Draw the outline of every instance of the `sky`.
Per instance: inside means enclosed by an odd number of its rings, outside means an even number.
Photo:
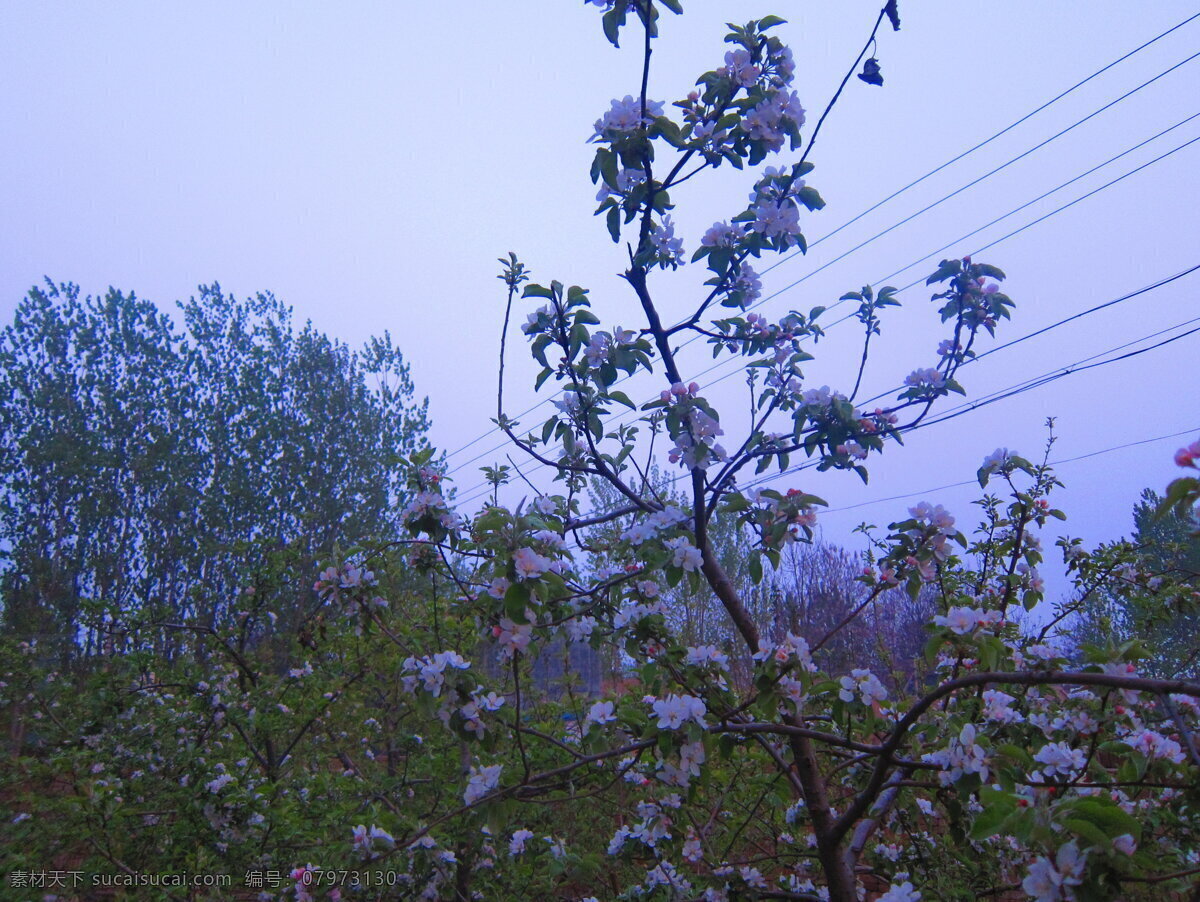
[[[630,288],[617,276],[627,261],[593,213],[591,126],[614,98],[637,92],[641,60],[636,46],[615,50],[604,40],[596,7],[558,0],[427,3],[12,3],[0,6],[0,211],[0,320],[8,322],[21,296],[45,276],[98,294],[113,286],[170,307],[212,281],[240,296],[270,289],[304,320],[353,345],[388,329],[407,356],[419,393],[429,395],[434,444],[445,450],[462,499],[477,495],[480,466],[520,455],[488,434],[495,411],[496,363],[504,304],[497,257],[514,250],[538,279],[585,286],[604,325],[641,326]],[[1200,11],[1193,2],[900,0],[901,32],[882,29],[875,49],[886,83],[879,89],[852,78],[815,143],[809,180],[828,204],[803,222],[812,249],[764,275],[767,317],[830,303],[865,284],[904,286],[933,271],[938,261],[999,242],[976,256],[1007,271],[1005,289],[1018,306],[996,343],[1021,336],[1200,264],[1200,140],[1200,69],[1200,58],[1181,63],[1200,50],[1200,19],[1191,21],[829,237],[816,242],[906,185],[992,136],[1103,67]],[[1171,453],[1200,434],[1199,332],[1128,360],[1088,369],[916,433],[872,463],[869,486],[848,473],[796,473],[774,484],[820,494],[834,508],[821,519],[824,538],[855,546],[852,528],[861,521],[887,525],[919,499],[941,502],[971,524],[974,471],[997,446],[1039,456],[1054,416],[1066,533],[1097,542],[1129,533],[1132,507],[1144,487],[1162,489],[1175,474]],[[723,63],[725,23],[778,14],[797,61],[796,86],[812,127],[871,30],[879,6],[857,0],[822,4],[763,0],[684,0],[685,16],[665,15],[651,64],[650,96],[667,102],[684,97],[700,74]],[[1123,354],[1197,328],[1200,271],[1002,351],[961,373],[971,401],[1130,343]],[[934,306],[918,284],[887,319],[864,380],[868,396],[892,388],[914,367],[933,365],[940,333]],[[676,192],[674,218],[689,255],[708,226],[743,210],[754,176],[725,168],[695,178]],[[832,329],[807,372],[809,384],[844,388],[853,381],[861,337],[848,322]],[[686,266],[651,282],[664,319],[679,320],[701,296],[702,268]],[[515,416],[532,405],[535,367],[512,329],[505,406]],[[734,435],[746,387],[727,367],[698,378]],[[680,352],[685,375],[711,367],[711,353],[698,342]],[[637,399],[652,397],[663,385],[643,378],[624,387]],[[548,414],[544,406],[520,419],[532,428]],[[534,485],[547,486],[545,474],[523,465]],[[1065,585],[1046,567],[1052,592]],[[537,305],[520,302],[517,322]],[[763,165],[795,162],[786,152]]]

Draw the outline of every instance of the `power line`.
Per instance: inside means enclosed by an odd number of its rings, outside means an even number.
[[[945,421],[1055,381],[1068,375],[1116,362],[1148,352],[1200,331],[1200,327],[1162,341],[1148,348],[1141,349],[1113,358],[1092,363],[1097,359],[1200,321],[1197,317],[1107,349],[1014,385],[984,395],[974,401],[965,402],[922,424],[911,431]],[[1200,269],[1198,265],[1120,297],[1088,309],[997,347],[964,362],[964,366],[996,352],[1015,345],[1091,314],[1164,286]],[[760,485],[810,466],[807,462],[777,473],[753,480],[748,486]],[[467,490],[472,494],[458,502],[464,505],[487,494],[478,490],[488,485],[485,481]],[[902,385],[894,387],[864,400],[862,404],[869,404],[902,389]],[[514,465],[516,472],[524,478],[527,472]],[[719,378],[724,379],[739,372],[735,370]],[[535,461],[533,469],[546,466]],[[682,477],[677,476],[668,480],[672,484]]]
[[[948,420],[996,402],[1025,392],[1073,374],[1133,357],[1161,347],[1199,331],[1200,327],[1162,341],[1152,346],[1109,359],[1091,363],[1097,359],[1200,321],[1197,317],[1083,358],[1067,365],[986,395],[974,402],[966,402],[917,427],[921,428]],[[1078,320],[1086,316],[1161,288],[1200,269],[1200,263],[1173,275],[1158,280],[1142,288],[1072,315],[1026,335],[1019,337],[967,361],[963,365],[979,360],[989,355]],[[813,461],[807,461],[775,474],[769,474],[751,481],[746,487],[755,487],[815,465]],[[459,504],[465,504],[487,494],[475,492],[485,484],[468,490],[477,493],[461,500]],[[897,386],[861,403],[869,403],[902,388]],[[670,485],[683,477],[677,474],[667,481]],[[525,475],[517,465],[518,474]],[[535,462],[535,468],[543,466]]]
[[[1040,377],[1020,383],[987,396],[985,400],[964,404],[941,416],[921,423],[907,430],[906,434],[950,420],[998,402],[1054,382],[1073,374],[1123,361],[1160,348],[1181,339],[1200,332],[1200,326],[1147,347],[1112,358],[1082,366],[1078,364],[1149,339],[1189,324],[1200,321],[1198,317],[1096,354]],[[774,474],[770,474],[751,481],[744,488],[756,487],[816,465],[816,461],[806,461]]]
[[[971,252],[971,255],[976,255],[1005,241],[1021,233],[1074,206],[1119,183],[1127,178],[1152,166],[1193,144],[1200,140],[1200,136],[1185,142],[1158,156],[1130,170],[1094,189],[1044,214],[999,238],[992,241]],[[728,358],[715,362],[690,378],[693,380],[698,379],[718,369],[736,364],[739,362],[738,358]],[[506,446],[503,444],[489,450],[454,468],[451,472],[457,471],[487,455]],[[1089,173],[1141,146],[1154,138],[1144,141],[1124,152],[1115,156],[1105,163],[1093,168]],[[761,301],[760,304],[775,297],[792,288],[804,279],[802,279],[778,291]],[[1189,121],[1196,117],[1194,115],[1185,119],[1173,126],[1159,133],[1153,137],[1158,137]],[[897,294],[901,293],[910,289],[921,283],[923,280],[919,278],[897,290]],[[740,368],[734,368],[727,374],[707,384],[706,387],[710,386],[740,371]],[[1077,180],[1081,177],[1078,176],[1042,195],[1039,199],[1053,193],[1063,187]],[[1030,204],[1022,204],[992,222],[997,222],[1018,211]],[[910,268],[918,263],[926,257],[922,257],[896,271],[893,275]],[[831,325],[830,328],[839,324],[854,316],[850,314]],[[472,493],[487,483],[482,483],[465,491]],[[1188,271],[1177,275],[1167,280],[1170,281],[1187,274],[1193,270]],[[1149,286],[1145,289],[1139,290],[1134,296],[1144,292],[1158,286]],[[967,234],[972,235],[981,230],[981,228]],[[469,499],[463,499],[461,503],[465,503],[470,500],[474,500],[474,498]],[[1119,302],[1123,299],[1117,299],[1109,304]],[[877,396],[864,403],[874,400],[882,396]],[[546,402],[542,401],[531,410]],[[830,309],[839,305],[834,304]],[[878,281],[886,281],[886,279]]]
[[[931,258],[968,239],[1015,214],[1073,184],[1199,117],[1200,113],[1193,114],[1080,174],[1064,182],[983,225],[949,242],[937,249],[889,274],[874,284],[886,284],[894,277],[920,263]],[[1138,170],[1134,170],[1121,178],[1127,177]]]
[[[1200,321],[1200,316],[1175,325],[1084,359],[1078,362],[1027,381],[1012,389],[986,395],[974,402],[966,403],[926,422],[922,426],[938,424],[991,404],[1045,385],[1064,377],[1138,356],[1199,332],[1200,326],[1163,340],[1148,347],[1129,352],[1119,356],[1082,365],[1086,361],[1093,360],[1108,353],[1140,343],[1149,339]]]
[[[968,479],[927,489],[880,498],[834,508],[824,508],[819,511],[819,516],[843,512],[895,501],[919,497],[927,497],[934,493],[977,484],[976,480]],[[1200,425],[1164,435],[1138,440],[1085,453],[1074,457],[1048,461],[1049,466],[1058,467],[1125,449],[1193,434],[1200,430]],[[567,546],[567,550],[577,551],[582,549],[578,543],[572,543]]]
[[[1056,133],[1038,144],[915,212],[839,255],[782,289],[777,294],[790,289],[909,222],[1023,159],[1079,126],[1200,56],[1200,51],[1192,55]],[[760,306],[768,299],[764,299],[754,306]],[[794,259],[797,254],[793,254],[786,259]]]
[[[1137,173],[1155,164],[1200,140],[1198,136],[1124,173],[1116,178],[1033,220],[1001,237],[970,252],[970,256],[974,256],[1037,225]],[[1021,210],[1106,165],[1200,115],[1195,114],[1186,119],[1110,159],[1080,176],[1073,178],[1027,203],[1019,206],[984,226],[972,231],[939,249],[916,260],[885,277],[870,284],[885,284],[894,276],[911,268],[924,260],[969,237]],[[737,362],[737,358],[727,358],[711,365],[691,378],[696,379],[716,370]],[[919,278],[896,290],[895,294],[899,294],[923,283],[925,278]],[[831,324],[830,329],[853,317],[852,313]],[[770,297],[774,297],[799,283],[793,283]],[[1169,278],[1170,282],[1193,271],[1188,271]],[[1154,285],[1138,291],[1134,296],[1158,286]],[[839,301],[828,308],[826,312],[835,308],[844,302]],[[1108,303],[1117,303],[1128,298],[1120,298]],[[1055,328],[1060,323],[1048,328]],[[710,385],[721,380],[714,380]]]
[[[846,222],[813,244],[837,234],[870,213],[946,168],[980,149],[1059,101],[1100,75],[1199,17],[1200,13],[1196,13],[1094,72],[996,133],[909,183]],[[797,256],[793,254],[765,268],[764,273],[768,272],[786,260]]]
[[[1092,80],[1160,40],[1200,17],[1200,13],[1196,13],[1150,39],[1092,73],[994,134],[907,184],[812,243],[809,247],[815,247],[825,240],[832,237],[905,192],[999,138],[1064,98]],[[490,429],[445,456],[447,461],[473,446],[498,430]],[[548,397],[519,414],[518,418],[523,417],[548,402]],[[797,254],[776,261],[763,270],[764,275]],[[456,470],[473,463],[487,454],[493,453],[494,449],[454,468]]]
[[[1169,434],[1143,439],[1101,449],[1073,457],[1047,462],[1051,466],[1060,466],[1125,449],[1166,440],[1192,434],[1200,430],[1200,425]],[[879,498],[840,507],[824,509],[820,513],[825,514],[842,512],[894,501],[917,497],[927,496],[936,492],[977,484],[977,480],[969,479],[919,491]]]
[[[1055,322],[1042,328],[987,350],[963,362],[962,366],[970,365],[995,353],[1046,333],[1084,317],[1132,299],[1162,287],[1200,270],[1200,263],[1189,268],[1106,302],[1094,306]],[[865,405],[873,402],[902,389],[899,385],[866,399],[861,403]]]

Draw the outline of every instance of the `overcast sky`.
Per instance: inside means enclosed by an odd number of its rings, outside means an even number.
[[[430,396],[434,443],[451,452],[485,432],[494,413],[496,356],[504,303],[495,258],[513,249],[540,278],[587,286],[605,327],[639,325],[629,288],[616,277],[625,259],[595,218],[588,135],[611,99],[638,90],[639,55],[607,45],[595,7],[561,0],[425,3],[9,3],[0,8],[0,317],[8,321],[19,298],[45,275],[98,294],[112,284],[168,307],[213,280],[240,296],[269,289],[320,328],[353,344],[390,329],[410,361],[419,392]],[[804,222],[810,243],[1200,9],[1194,2],[901,1],[902,32],[882,31],[876,52],[887,84],[878,89],[853,79],[821,132],[809,180],[829,204]],[[934,255],[888,279],[899,287],[931,272],[940,257],[967,254],[1200,136],[1200,90],[1200,59],[1192,60],[1001,171],[818,272],[824,264],[1152,79],[1200,50],[1199,18],[1114,67],[1027,121],[763,277],[767,294],[803,280],[760,308],[768,317],[810,308]],[[1046,416],[1057,417],[1057,460],[1190,429],[1187,435],[1064,464],[1066,531],[1096,541],[1129,532],[1131,508],[1144,486],[1162,487],[1173,477],[1172,452],[1200,434],[1200,333],[1130,360],[1085,371],[918,433],[874,463],[867,488],[851,474],[798,474],[779,483],[823,495],[837,509],[972,479],[982,457],[1002,445],[1033,456],[1044,442]],[[979,255],[1006,270],[1017,311],[998,341],[1016,337],[1200,263],[1200,148],[1197,141]],[[780,14],[797,61],[796,86],[813,125],[874,23],[876,3],[684,0],[684,17],[665,16],[653,63],[650,95],[667,102],[685,96],[698,75],[722,62],[724,22]],[[972,399],[1155,333],[1160,341],[1200,325],[1177,326],[1200,316],[1198,273],[1004,351],[961,373]],[[888,318],[866,379],[867,395],[890,388],[915,366],[932,366],[939,333],[934,307],[918,286],[902,294],[906,306]],[[689,254],[708,225],[743,210],[753,176],[725,168],[677,191],[675,218]],[[860,338],[849,323],[832,330],[809,371],[811,385],[852,383]],[[855,523],[897,520],[916,498],[870,504],[823,517],[826,538],[848,542]],[[686,267],[653,280],[665,320],[679,318],[697,298],[703,270]],[[493,436],[452,457],[456,480],[463,491],[479,484],[478,466],[505,459]],[[507,370],[511,414],[529,407],[534,369],[518,339]],[[956,239],[1173,126],[1173,130],[967,239]],[[923,493],[973,523],[970,486]],[[706,391],[719,405],[744,407],[744,384],[735,376]],[[698,343],[682,352],[684,372],[697,373],[712,362]],[[662,386],[639,381],[629,394],[644,397]]]

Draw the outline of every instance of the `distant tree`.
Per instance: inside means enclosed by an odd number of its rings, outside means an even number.
[[[834,673],[866,666],[907,685],[915,671],[913,662],[920,658],[929,633],[924,626],[936,612],[935,592],[924,586],[914,599],[899,587],[874,596],[860,580],[866,560],[862,554],[825,541],[787,543],[783,548],[778,569],[767,569],[757,581],[746,549],[754,546],[754,535],[738,518],[717,513],[711,522],[709,536],[714,554],[743,598],[759,631],[772,642],[781,642],[790,631],[818,648],[817,659]],[[687,644],[717,646],[735,662],[734,676],[748,676],[752,669],[750,654],[739,647],[738,637],[718,598],[703,587],[695,588],[685,579],[670,587],[660,573],[657,578],[668,624]],[[613,566],[615,559],[606,550],[616,546],[622,530],[607,522],[591,529],[587,544],[594,549],[592,560],[595,567]],[[685,506],[687,497],[653,464],[646,477],[661,502]],[[588,484],[589,505],[595,510],[610,510],[620,505],[621,496],[610,486],[597,478]]]
[[[1159,588],[1165,581],[1200,584],[1200,535],[1196,530],[1196,522],[1186,507],[1166,507],[1162,496],[1147,488],[1133,509],[1134,531],[1128,542],[1109,546],[1114,574],[1131,592],[1096,592],[1080,615],[1078,633],[1082,642],[1097,645],[1118,645],[1137,641],[1144,647],[1146,671],[1165,677],[1194,677],[1200,674],[1200,593],[1163,593]]]
[[[105,296],[81,298],[78,286],[48,284],[31,290],[0,337],[0,539],[4,630],[23,636],[55,637],[64,655],[90,654],[148,642],[168,654],[180,642],[180,631],[130,633],[138,624],[187,622],[194,628],[212,628],[233,616],[267,555],[286,551],[301,571],[333,546],[394,535],[404,493],[399,461],[426,444],[427,402],[416,403],[408,367],[387,334],[357,352],[308,325],[296,331],[289,308],[267,293],[239,302],[214,284],[180,305],[182,329],[151,302],[110,289]],[[297,599],[280,597],[272,613],[289,625],[299,619]]]

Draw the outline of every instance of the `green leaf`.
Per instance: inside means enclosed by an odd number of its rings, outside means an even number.
[[[625,18],[625,9],[623,3],[618,3],[614,8],[605,13],[602,19],[602,25],[605,36],[614,46],[619,48],[619,29]]]
[[[1015,800],[1003,793],[1001,798],[993,798],[983,802],[984,808],[975,818],[970,831],[971,838],[977,840],[985,839],[1000,832],[1001,827],[1016,810]]]
[[[824,201],[817,190],[811,187],[807,186],[798,191],[798,198],[809,210],[813,211],[822,209],[825,205]]]
[[[1110,838],[1098,827],[1089,821],[1079,818],[1067,818],[1061,822],[1065,828],[1080,837],[1088,841],[1089,845],[1105,848],[1111,845]]]
[[[961,270],[961,260],[944,260],[939,264],[939,268],[926,280],[926,285],[931,285],[937,282],[944,281],[958,274]]]
[[[613,401],[621,404],[631,409],[636,409],[636,405],[624,392],[618,391],[610,391],[607,396]]]
[[[509,586],[504,598],[505,613],[515,623],[522,624],[529,623],[525,612],[531,596],[530,590],[527,584],[520,582],[514,582]]]

